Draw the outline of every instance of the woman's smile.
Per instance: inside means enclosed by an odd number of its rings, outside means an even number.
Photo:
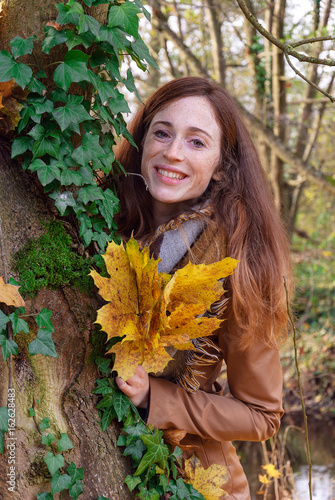
[[[205,191],[211,179],[216,180],[221,148],[221,131],[213,109],[206,97],[198,96],[189,96],[172,102],[155,115],[145,136],[141,166],[141,173],[145,177],[153,202],[154,218],[159,222],[163,222],[177,214],[182,204],[192,205]]]

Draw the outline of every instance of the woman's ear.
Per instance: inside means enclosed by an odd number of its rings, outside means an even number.
[[[215,182],[216,181],[220,180],[221,176],[221,173],[217,170],[212,174],[212,178]]]

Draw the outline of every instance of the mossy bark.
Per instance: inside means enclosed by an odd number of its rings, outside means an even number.
[[[27,337],[23,334],[18,334],[19,354],[13,357],[13,386],[16,394],[15,403],[15,475],[16,487],[14,492],[8,491],[8,446],[0,460],[0,500],[19,499],[31,500],[36,498],[36,494],[50,490],[50,476],[44,462],[47,450],[42,444],[38,425],[45,416],[50,418],[50,431],[61,437],[59,432],[67,432],[75,448],[63,453],[67,464],[73,461],[77,467],[84,467],[84,490],[82,498],[95,500],[100,494],[111,499],[127,500],[134,497],[123,483],[123,479],[129,472],[129,463],[116,445],[119,430],[117,424],[112,424],[106,432],[102,432],[98,412],[95,407],[97,397],[92,394],[97,376],[95,366],[88,364],[90,348],[89,340],[98,304],[96,299],[80,293],[76,290],[65,287],[56,291],[41,289],[34,299],[26,301],[26,312],[38,313],[44,306],[53,312],[52,320],[55,330],[53,337],[58,355],[57,359],[40,355],[30,356],[27,350]],[[53,216],[49,203],[31,175],[22,173],[21,167],[10,159],[9,143],[0,138],[0,207],[6,264],[10,265],[11,255],[22,247],[29,238],[38,236],[43,229],[41,222]],[[8,382],[8,360],[5,364],[0,354],[0,406],[7,406]],[[35,418],[29,417],[28,409],[33,406],[33,399],[40,401],[35,406]],[[34,336],[34,321],[29,335]],[[70,498],[63,494],[62,499]]]

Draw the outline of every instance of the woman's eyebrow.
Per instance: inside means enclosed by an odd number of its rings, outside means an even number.
[[[207,132],[199,127],[191,126],[186,129],[191,132],[199,132],[204,134],[210,138],[212,140],[213,140],[212,136]],[[153,126],[159,125],[163,125],[168,127],[172,127],[172,123],[167,121],[160,120],[152,123]]]

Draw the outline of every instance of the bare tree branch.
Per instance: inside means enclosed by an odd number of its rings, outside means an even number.
[[[296,58],[302,62],[309,62],[315,64],[321,64],[329,66],[335,66],[335,60],[331,59],[324,59],[308,56],[294,50],[292,44],[285,44],[279,40],[275,37],[262,26],[258,20],[248,9],[244,0],[236,0],[243,13],[249,22],[266,38],[286,54]],[[335,39],[333,36],[331,39]]]

